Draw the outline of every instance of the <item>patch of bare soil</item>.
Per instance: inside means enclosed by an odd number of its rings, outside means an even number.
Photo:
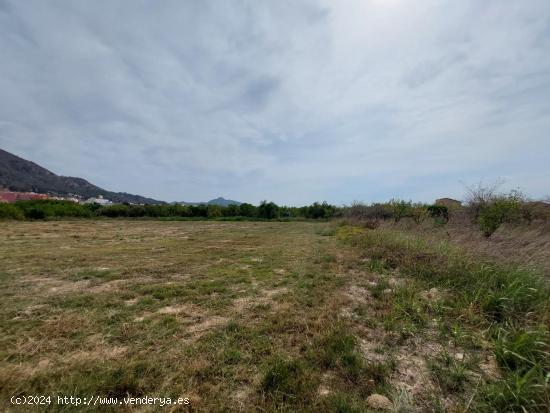
[[[276,310],[280,308],[280,303],[276,301],[277,296],[281,295],[288,292],[288,288],[284,287],[279,287],[281,288],[264,289],[259,292],[256,296],[247,296],[239,298],[233,301],[233,307],[234,311],[238,313],[242,313],[247,311],[259,305],[269,306],[272,310]]]
[[[138,301],[138,298],[132,298],[134,299],[129,299],[124,301],[124,304],[127,306],[131,306],[135,305]]]
[[[188,332],[193,333],[203,333],[213,328],[221,326],[226,324],[229,322],[229,318],[225,317],[217,316],[211,316],[209,317],[203,317],[201,321],[193,324],[188,328]]]
[[[433,382],[427,361],[447,352],[457,357],[466,357],[461,349],[455,347],[450,344],[445,346],[439,343],[436,331],[428,329],[401,344],[396,346],[391,333],[387,333],[382,330],[367,328],[359,320],[356,324],[356,331],[359,336],[359,348],[365,360],[370,363],[383,363],[391,359],[395,362],[395,368],[389,379],[389,383],[400,395],[398,405],[406,405],[407,411],[422,411],[421,407],[428,404],[431,397],[437,389],[437,385]],[[354,311],[359,306],[376,306],[375,300],[366,288],[353,284],[341,292],[340,316],[353,320],[358,319]],[[445,292],[435,289],[423,292],[423,298],[429,301],[438,301]],[[392,287],[402,285],[407,281],[403,279],[392,277],[389,282]],[[371,274],[370,279],[361,281],[361,283],[373,286],[379,285],[376,277]],[[491,371],[489,361],[486,368]],[[320,387],[319,392],[325,389]]]
[[[352,284],[344,290],[341,294],[341,300],[342,304],[340,308],[339,315],[343,318],[348,319],[352,319],[357,317],[354,312],[358,307],[372,302],[371,292],[368,289]],[[367,281],[367,283],[376,283],[373,281]]]
[[[420,297],[425,300],[429,302],[436,302],[441,300],[444,296],[445,292],[441,290],[434,287],[429,290],[420,293]]]
[[[63,362],[69,364],[85,362],[96,360],[110,360],[117,359],[123,356],[127,353],[128,349],[126,346],[116,346],[112,347],[100,345],[96,347],[89,350],[79,350],[64,356],[63,358]]]
[[[48,296],[57,295],[63,295],[82,291],[87,289],[91,282],[88,280],[73,281],[63,280],[53,277],[35,276],[30,276],[28,277],[19,278],[19,283],[28,286],[35,286],[40,289],[41,297],[44,293]]]
[[[156,313],[146,312],[134,319],[135,322],[141,322],[148,318],[153,317],[156,315],[174,315],[186,325],[186,331],[192,335],[193,339],[196,339],[209,330],[226,324],[231,320],[228,318],[210,314],[197,305],[185,303],[185,304],[170,305],[163,307],[156,311]]]
[[[233,392],[230,397],[233,402],[242,410],[253,393],[255,391],[249,386],[242,386],[242,387]]]
[[[328,396],[333,393],[333,391],[331,385],[333,378],[334,378],[333,373],[329,372],[325,372],[321,377],[321,382],[317,390],[317,395],[322,398]]]
[[[166,306],[162,308],[157,311],[158,314],[178,314],[183,313],[186,315],[193,317],[199,317],[203,315],[203,311],[198,307],[194,305],[190,304],[181,304],[177,305],[172,305]]]
[[[120,280],[116,280],[105,282],[96,286],[90,288],[88,291],[92,293],[99,293],[114,292],[119,291],[123,289],[122,287],[129,282],[131,282],[131,280],[127,280],[124,279]]]
[[[36,305],[31,305],[26,307],[25,309],[20,312],[18,312],[17,316],[12,319],[14,320],[19,320],[28,318],[38,316],[42,313],[43,313],[50,307],[46,304],[34,304]]]

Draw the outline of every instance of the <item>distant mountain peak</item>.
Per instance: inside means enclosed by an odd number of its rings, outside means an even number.
[[[206,202],[195,202],[185,201],[173,202],[173,204],[188,205],[215,205],[222,206],[237,205],[241,205],[242,203],[238,201],[222,198],[224,197],[219,197]]]
[[[224,197],[218,197],[207,202],[206,204],[211,205],[227,206],[230,205],[241,205],[241,202],[233,200],[222,198]]]

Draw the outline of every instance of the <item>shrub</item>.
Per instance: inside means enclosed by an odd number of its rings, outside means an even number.
[[[344,218],[354,221],[358,221],[367,218],[367,212],[369,207],[367,205],[355,202],[350,206],[345,207],[343,213]]]
[[[479,183],[475,186],[469,187],[467,188],[466,203],[467,208],[471,216],[472,220],[477,221],[481,211],[497,196],[497,189],[503,182],[498,181],[491,185],[484,185],[483,183]]]
[[[306,218],[321,219],[327,219],[333,216],[336,211],[336,207],[325,202],[321,204],[316,202],[311,205],[303,208],[304,209],[303,214]]]
[[[389,219],[393,217],[393,210],[390,204],[374,203],[370,205],[367,205],[360,203],[355,202],[350,206],[344,208],[342,212],[342,216],[347,219],[354,221],[373,220],[384,220]]]
[[[370,229],[375,229],[379,227],[380,225],[380,221],[375,219],[367,219],[363,224],[364,227]]]
[[[5,203],[0,203],[0,219],[12,219],[21,220],[25,218],[25,217],[22,211],[14,205]]]
[[[142,217],[146,215],[146,209],[144,206],[138,205],[133,205],[135,206],[130,206],[130,208],[128,208],[128,216],[131,217]]]
[[[25,211],[25,217],[29,219],[44,219],[46,218],[46,214],[45,210],[37,207],[33,207],[26,210]]]
[[[253,205],[248,203],[244,203],[239,206],[240,212],[241,215],[247,217],[252,217],[256,216],[256,210],[257,208]]]
[[[89,217],[93,215],[93,212],[88,205],[81,205],[70,201],[54,200],[30,200],[28,201],[19,201],[15,203],[15,206],[21,210],[27,219],[43,219],[47,217]]]
[[[220,206],[218,205],[208,205],[207,208],[207,217],[210,218],[214,218],[221,217],[222,215],[222,210]]]
[[[426,209],[430,217],[434,218],[436,220],[440,220],[444,222],[448,222],[449,218],[448,208],[445,206],[441,205],[437,205],[433,204],[435,205],[429,205]]]
[[[191,205],[189,208],[190,212],[190,216],[195,217],[207,217],[208,213],[207,207],[204,205]]]
[[[412,216],[412,204],[409,200],[409,202],[401,200],[391,199],[390,204],[392,209],[394,221],[398,222],[405,217]]]
[[[505,222],[516,223],[521,220],[521,199],[514,193],[511,194],[507,195],[496,196],[491,202],[485,205],[480,209],[478,219],[479,226],[486,237],[491,236],[501,224]]]
[[[413,205],[411,209],[412,217],[415,223],[418,224],[423,223],[426,218],[429,215],[427,209],[424,205]]]
[[[228,217],[233,217],[240,216],[240,209],[239,205],[234,204],[230,204],[222,210],[223,216]]]
[[[109,217],[125,217],[129,216],[129,207],[126,205],[109,205],[111,206],[106,206],[101,208],[99,211],[100,215],[106,216]]]
[[[525,196],[518,190],[513,190],[508,193],[500,193],[496,191],[500,183],[497,183],[491,186],[484,186],[480,183],[475,187],[468,189],[467,206],[471,219],[478,224],[484,235],[488,237],[494,233],[503,223],[519,223],[523,219],[531,219],[525,207],[526,203]]]
[[[276,204],[272,202],[262,201],[259,207],[258,208],[258,215],[260,218],[271,219],[279,218],[280,214],[279,208]]]
[[[489,237],[499,228],[501,224],[506,222],[513,223],[518,223],[525,218],[530,218],[528,213],[526,217],[526,210],[525,206],[526,202],[525,196],[518,190],[513,190],[508,193],[501,193],[497,192],[498,187],[502,183],[498,182],[490,186],[484,186],[480,184],[472,188],[468,188],[467,205],[467,209],[472,220],[477,223],[485,236]]]

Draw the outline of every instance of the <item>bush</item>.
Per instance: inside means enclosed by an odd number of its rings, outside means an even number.
[[[239,206],[240,212],[241,215],[245,217],[255,217],[256,215],[256,210],[257,208],[255,206],[248,203],[244,203]]]
[[[393,216],[395,222],[399,222],[402,218],[407,217],[413,217],[413,211],[412,202],[402,201],[404,200],[397,200],[393,199],[389,202],[392,208]]]
[[[259,207],[258,208],[258,216],[261,218],[270,219],[274,219],[279,218],[280,214],[279,208],[276,204],[272,202],[262,201]]]
[[[336,211],[336,207],[329,205],[326,201],[321,204],[316,202],[311,205],[303,208],[303,216],[307,218],[318,219],[326,219],[330,218],[334,215]]]
[[[92,216],[92,210],[86,205],[80,205],[70,201],[50,200],[32,200],[28,201],[19,201],[15,203],[16,207],[23,211],[26,218],[31,219],[44,219],[48,217],[88,217]]]
[[[25,218],[25,216],[21,210],[14,205],[10,204],[2,203],[0,203],[0,219],[12,219],[21,220]]]
[[[355,202],[350,206],[344,208],[342,212],[342,216],[347,219],[354,221],[373,220],[385,220],[389,219],[393,217],[393,211],[391,205],[387,204],[378,203],[374,203],[370,205],[367,205],[360,203]]]
[[[228,217],[236,217],[241,215],[239,205],[233,204],[231,204],[226,207],[222,209],[223,216]]]
[[[437,205],[433,204],[435,205],[430,205],[426,208],[428,215],[436,220],[440,220],[445,223],[447,223],[449,219],[449,215],[448,208],[445,206],[441,205]]]
[[[417,224],[421,224],[426,218],[429,215],[426,207],[423,205],[417,204],[419,205],[414,205],[411,207],[411,211],[412,217],[415,223]]]
[[[219,218],[223,217],[237,219],[251,218],[276,219],[281,217],[290,218],[296,218],[327,219],[335,215],[338,210],[336,207],[325,202],[302,207],[280,207],[274,203],[263,201],[259,207],[250,204],[232,205],[224,206],[199,204],[201,205],[146,205],[118,204],[103,206],[96,204],[78,204],[70,201],[50,200],[33,200],[29,201],[20,201],[14,204],[5,204],[0,211],[0,218],[31,219],[44,219],[48,217],[90,217],[99,216],[112,218],[127,217],[137,218],[141,217],[162,218],[178,217],[185,218]]]
[[[99,211],[102,216],[113,217],[126,217],[130,216],[130,210],[128,206],[126,205],[109,205],[111,206],[106,206],[101,208]]]
[[[31,219],[44,219],[46,218],[46,214],[45,210],[38,208],[34,207],[25,211],[25,217]]]
[[[210,218],[214,218],[221,217],[222,215],[222,210],[220,206],[216,205],[208,205],[207,208],[207,217]]]
[[[477,223],[485,236],[489,237],[499,228],[502,223],[519,223],[524,217],[525,210],[524,206],[526,202],[525,197],[519,190],[513,190],[508,193],[499,193],[497,190],[499,183],[492,186],[484,186],[480,184],[473,188],[468,188],[467,208],[473,221]]]
[[[207,217],[208,215],[208,211],[207,206],[203,205],[191,205],[189,208],[190,212],[190,216],[195,217]]]
[[[521,221],[521,198],[514,193],[506,195],[496,196],[491,202],[485,205],[480,209],[478,219],[479,226],[486,237],[491,236],[501,224],[506,222],[513,223],[517,223]]]

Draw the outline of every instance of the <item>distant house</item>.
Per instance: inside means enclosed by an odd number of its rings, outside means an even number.
[[[105,206],[113,204],[114,203],[109,200],[104,198],[103,197],[102,195],[98,195],[98,197],[92,197],[83,202],[85,204],[96,204],[100,205]]]
[[[81,200],[80,199],[76,197],[66,196],[51,196],[50,199],[62,201],[68,201],[76,203],[80,203]]]
[[[445,206],[448,208],[457,208],[461,206],[463,202],[454,199],[448,198],[440,198],[435,201],[435,205]]]
[[[45,194],[40,194],[32,192],[22,192],[4,191],[0,191],[0,202],[5,203],[12,203],[18,201],[26,200],[30,200],[49,199],[49,196]]]

